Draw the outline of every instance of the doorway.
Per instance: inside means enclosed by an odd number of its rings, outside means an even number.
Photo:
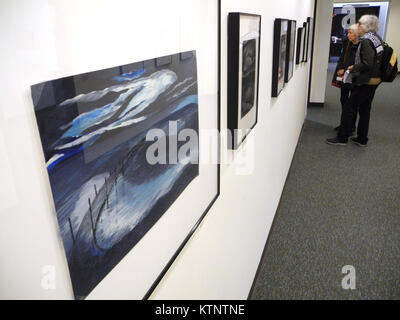
[[[347,40],[346,28],[351,25],[357,22],[362,15],[369,14],[376,15],[379,19],[380,27],[378,33],[384,41],[386,34],[387,20],[389,12],[390,2],[388,1],[377,1],[375,2],[335,2],[333,6],[331,38],[329,56],[329,62],[337,62],[341,53],[343,42]]]

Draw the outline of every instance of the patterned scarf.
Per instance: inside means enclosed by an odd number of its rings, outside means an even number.
[[[368,40],[370,40],[373,44],[376,50],[377,55],[378,54],[382,52],[383,50],[382,42],[378,36],[374,33],[373,32],[369,32],[364,35],[365,36],[360,37],[360,42]],[[355,60],[355,64],[360,64],[361,62],[360,52],[361,46],[361,42],[357,50]]]

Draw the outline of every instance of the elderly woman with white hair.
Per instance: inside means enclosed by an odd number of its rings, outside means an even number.
[[[344,75],[347,69],[355,63],[355,58],[359,43],[359,33],[357,24],[353,24],[348,28],[347,33],[347,40],[343,42],[343,47],[340,55],[332,81],[332,85],[340,88],[341,93],[340,97],[340,101],[342,106],[342,117],[344,113],[344,106],[348,99],[352,88],[352,84],[344,82]],[[356,130],[355,129],[356,121],[357,114],[355,114],[352,123],[352,131]],[[334,129],[337,131],[340,129],[340,125]]]
[[[365,15],[360,18],[358,25],[360,39],[360,43],[356,53],[354,65],[347,67],[351,72],[353,88],[351,94],[344,107],[340,128],[337,137],[325,140],[327,143],[333,145],[346,145],[352,133],[352,122],[357,112],[357,106],[360,117],[357,128],[357,136],[350,139],[359,146],[366,146],[368,141],[368,133],[370,117],[370,112],[375,92],[378,86],[381,82],[380,62],[383,50],[383,41],[377,34],[379,26],[379,21],[377,17],[373,15]]]

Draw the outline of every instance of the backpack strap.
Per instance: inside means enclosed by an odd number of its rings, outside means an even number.
[[[389,62],[393,67],[396,63],[397,61],[397,56],[396,52],[393,51],[391,58]]]
[[[374,33],[370,32],[367,32],[362,38],[370,40],[374,46],[377,53],[378,54],[380,54],[384,50],[383,46],[384,42],[379,39]]]

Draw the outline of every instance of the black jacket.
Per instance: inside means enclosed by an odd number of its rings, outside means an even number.
[[[347,40],[344,44],[342,52],[338,62],[337,67],[338,70],[342,69],[347,70],[348,66],[354,65],[356,52],[358,47],[358,44],[355,45],[351,42]]]
[[[360,38],[360,58],[361,60],[359,64],[355,64],[352,71],[353,77],[353,84],[358,86],[367,84],[372,85],[378,85],[381,81],[380,77],[381,77],[380,65],[381,61],[381,55],[378,55],[374,46],[371,40]],[[375,36],[383,43],[382,39],[377,35]]]
[[[357,52],[358,45],[359,44],[355,45],[351,42],[352,41],[346,40],[343,44],[342,50],[334,74],[333,73],[332,85],[339,87],[341,86],[342,82],[337,81],[337,72],[342,69],[346,71],[349,66],[354,65],[356,52]]]

